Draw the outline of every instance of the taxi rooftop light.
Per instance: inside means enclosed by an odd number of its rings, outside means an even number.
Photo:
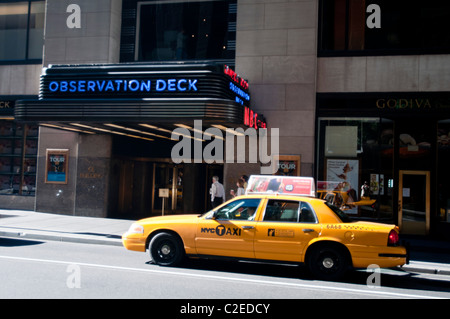
[[[249,178],[246,191],[246,195],[255,194],[270,194],[289,195],[304,196],[315,197],[315,185],[313,177],[284,176],[268,175],[253,175]]]

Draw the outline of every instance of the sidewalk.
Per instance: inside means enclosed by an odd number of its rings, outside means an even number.
[[[122,234],[126,232],[133,221],[129,220],[73,216],[14,210],[0,210],[0,237],[18,238],[36,240],[49,240],[67,242],[109,245],[122,246],[121,238]],[[401,238],[410,243],[410,250],[411,254],[410,263],[402,267],[405,271],[415,273],[422,273],[446,275],[450,275],[450,242],[439,241],[411,236],[404,236]]]
[[[101,218],[73,216],[35,212],[31,211],[9,210],[0,210],[0,237],[11,237],[40,240],[52,240],[68,242],[111,245],[122,246],[121,238],[122,234],[126,232],[133,221],[129,220]]]

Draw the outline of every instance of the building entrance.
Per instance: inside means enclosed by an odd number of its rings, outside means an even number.
[[[177,214],[202,214],[211,208],[209,190],[212,180],[212,176],[219,176],[221,183],[223,179],[223,165],[212,165],[188,163],[176,164],[169,159],[139,158],[122,158],[114,160],[111,177],[109,200],[110,216],[118,218],[137,219],[154,216]]]
[[[166,214],[183,213],[183,168],[182,166],[169,163],[153,163],[153,184],[154,186],[152,192],[152,210],[153,214]]]
[[[401,232],[404,234],[426,235],[429,233],[430,225],[430,171],[406,171],[401,170],[399,174],[399,218],[398,222]]]
[[[431,169],[433,165],[436,134],[436,122],[424,119],[411,118],[396,121],[397,151],[396,159],[398,164],[398,222],[401,232],[406,234],[423,235],[428,234],[430,229],[431,193],[430,181],[431,179]]]

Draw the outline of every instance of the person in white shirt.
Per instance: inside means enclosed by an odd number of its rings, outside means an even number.
[[[218,206],[224,202],[225,200],[225,193],[223,185],[219,182],[219,180],[218,176],[213,176],[212,181],[213,182],[210,190],[212,206],[214,208]]]
[[[234,197],[238,196],[243,195],[245,194],[244,183],[242,179],[238,180],[236,184],[237,188],[237,190],[236,192],[233,190],[230,191],[230,194]]]

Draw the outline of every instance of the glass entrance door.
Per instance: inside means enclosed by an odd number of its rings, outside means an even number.
[[[158,214],[170,214],[182,212],[183,196],[183,168],[170,163],[155,163],[154,166],[153,199],[152,204],[153,202],[152,212]],[[161,189],[166,191],[160,192]]]
[[[399,172],[399,223],[400,231],[404,234],[425,235],[429,233],[430,223],[430,171],[409,171],[403,170]]]

